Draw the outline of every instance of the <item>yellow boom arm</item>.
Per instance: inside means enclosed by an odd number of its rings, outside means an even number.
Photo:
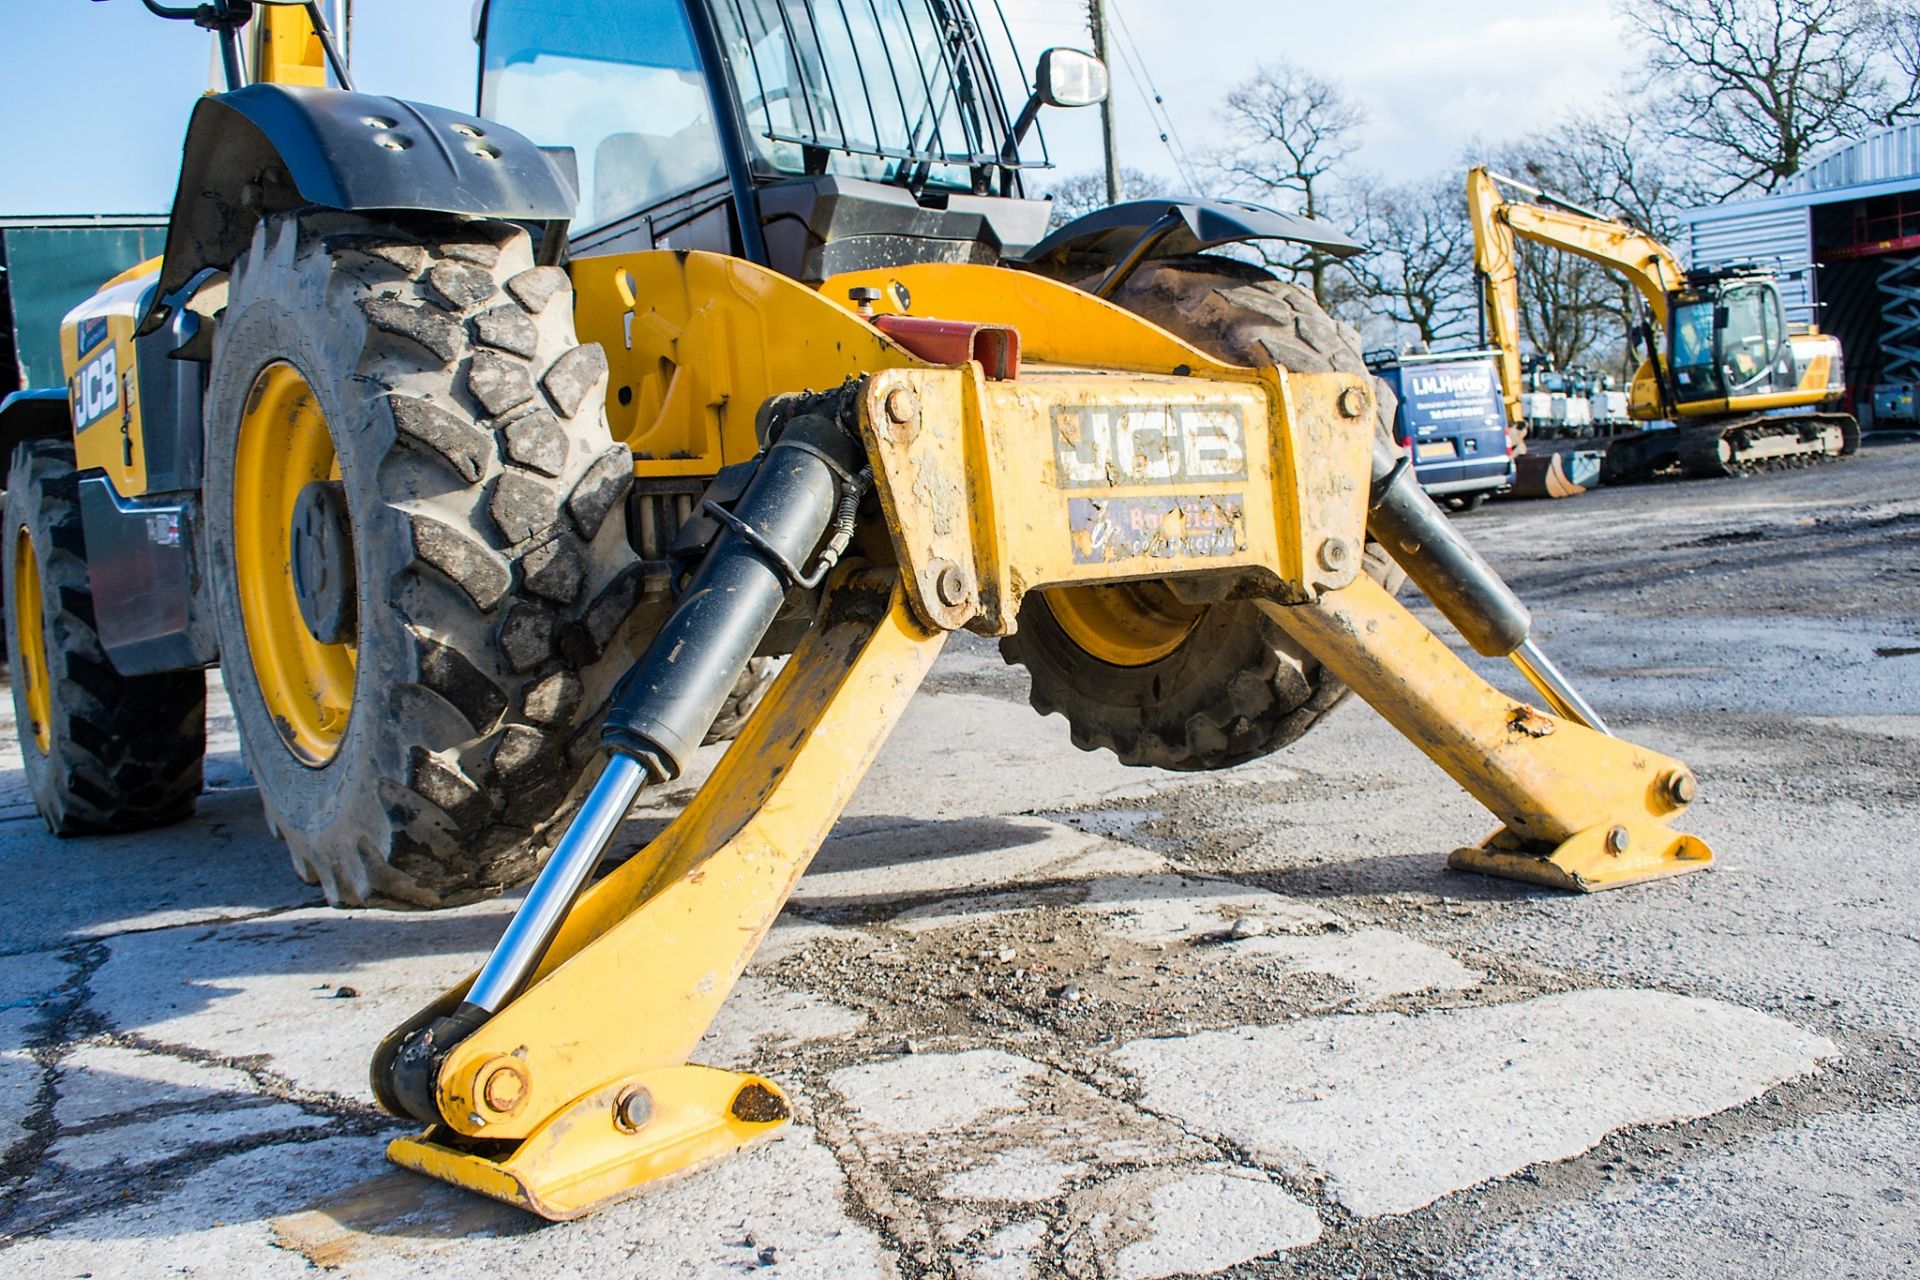
[[[1656,326],[1664,332],[1668,318],[1668,292],[1680,284],[1685,272],[1669,247],[1624,222],[1588,216],[1551,205],[1507,201],[1502,183],[1533,191],[1509,179],[1498,178],[1482,165],[1471,168],[1467,181],[1467,203],[1474,236],[1476,266],[1482,277],[1490,337],[1499,350],[1503,396],[1510,423],[1519,424],[1521,387],[1516,236],[1586,258],[1621,274],[1645,298]]]

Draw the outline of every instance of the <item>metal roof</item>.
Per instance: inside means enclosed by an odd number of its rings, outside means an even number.
[[[1907,123],[1883,129],[1829,153],[1786,180],[1782,190],[1792,193],[1830,191],[1842,188],[1909,178],[1920,178],[1920,123]]]
[[[1757,213],[1804,209],[1823,204],[1862,199],[1920,189],[1920,121],[1885,128],[1827,154],[1787,180],[1779,191],[1766,196],[1680,210],[1677,216],[1684,223],[1695,224],[1747,217]]]

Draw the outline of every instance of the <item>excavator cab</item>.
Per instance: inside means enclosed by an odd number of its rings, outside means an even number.
[[[1675,399],[1679,405],[1793,391],[1799,378],[1780,291],[1769,276],[1726,272],[1690,272],[1687,286],[1671,295],[1668,357]]]

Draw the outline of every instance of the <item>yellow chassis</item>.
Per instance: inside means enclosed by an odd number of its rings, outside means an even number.
[[[1502,829],[1453,865],[1587,891],[1704,868],[1712,857],[1702,841],[1670,830],[1693,786],[1682,763],[1519,702],[1485,683],[1361,570],[1374,416],[1370,380],[1345,374],[1297,375],[1223,365],[1127,312],[1039,277],[985,267],[919,266],[838,278],[817,293],[733,258],[656,252],[576,264],[582,333],[607,345],[616,372],[658,373],[628,429],[721,442],[773,394],[859,383],[861,423],[890,537],[872,542],[830,582],[818,621],[760,708],[684,812],[647,848],[583,895],[524,990],[446,1056],[435,1082],[441,1123],[389,1146],[396,1163],[554,1218],[568,1218],[766,1138],[786,1123],[790,1108],[772,1081],[686,1061],[954,629],[1008,633],[1027,590],[1138,579],[1190,579],[1196,587],[1253,592],[1275,620],[1500,819]],[[1092,410],[1178,415],[1239,422],[1240,458],[1215,450],[1212,476],[1065,483],[1061,454]],[[1017,379],[990,381],[976,363],[940,367],[917,358],[836,299],[858,284],[881,289],[884,311],[910,297],[915,314],[1017,328],[1028,362]],[[374,1065],[383,1073],[403,1036],[459,1004],[464,982],[388,1037]]]

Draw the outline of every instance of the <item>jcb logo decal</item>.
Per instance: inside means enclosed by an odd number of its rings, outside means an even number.
[[[1112,487],[1135,485],[1167,485],[1198,481],[1242,480],[1247,476],[1244,425],[1239,405],[1064,406],[1055,408],[1052,416],[1059,484],[1067,488]]]
[[[99,420],[119,405],[119,392],[116,350],[110,346],[98,357],[81,368],[76,376],[73,391],[73,413],[77,428],[81,430]]]

